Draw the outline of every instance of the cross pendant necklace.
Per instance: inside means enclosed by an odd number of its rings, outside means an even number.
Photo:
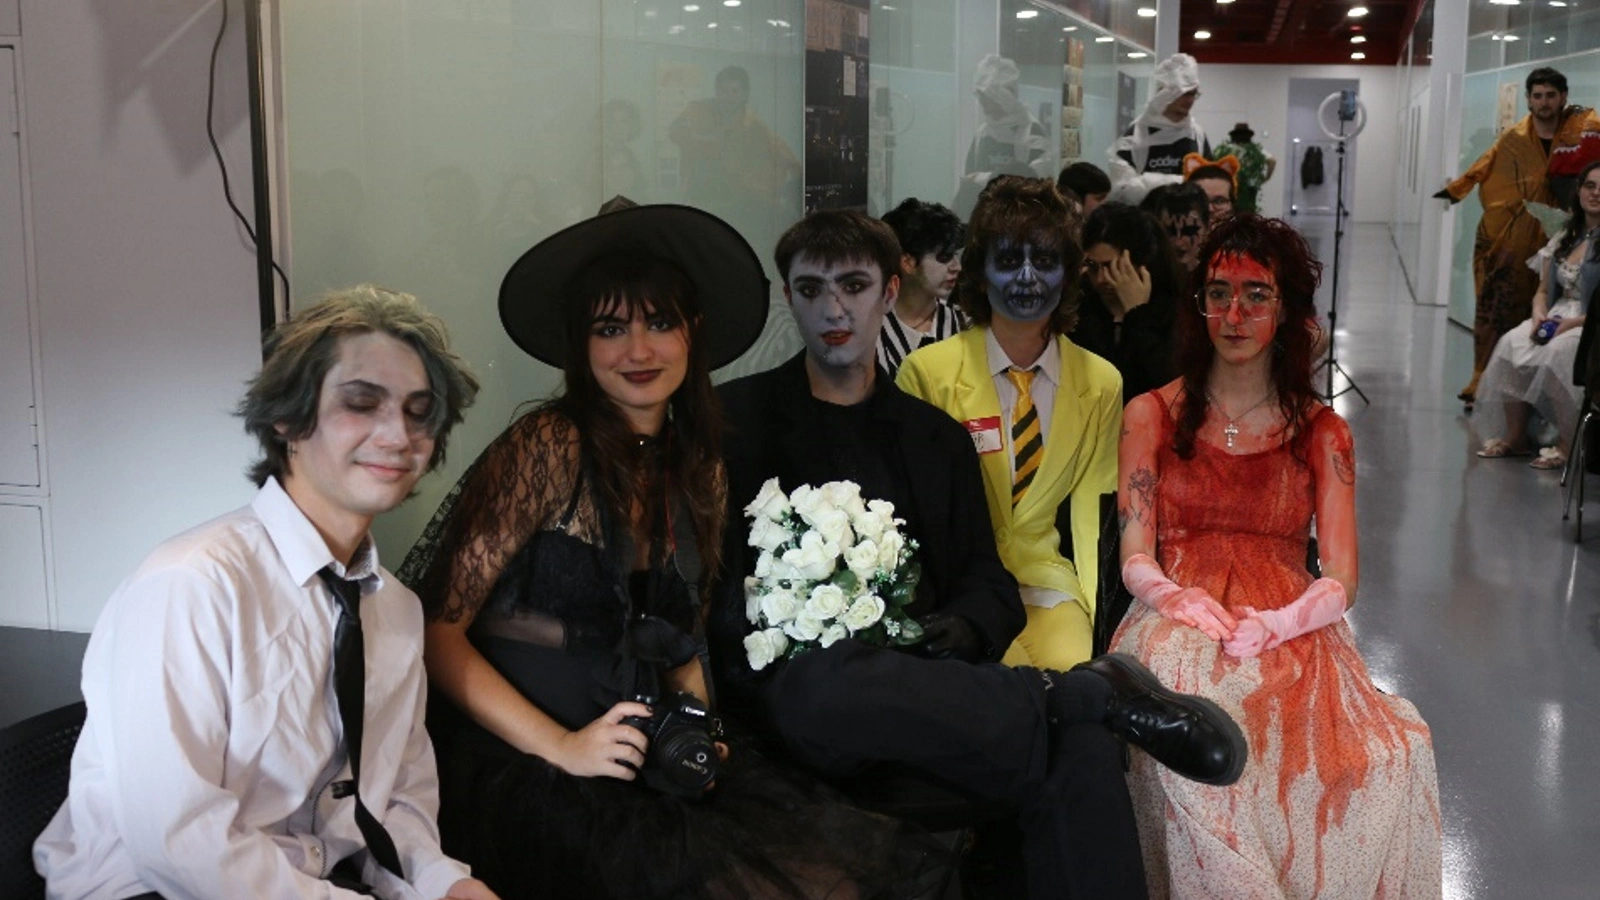
[[[1270,391],[1260,400],[1236,416],[1230,416],[1219,401],[1214,397],[1208,389],[1205,394],[1211,406],[1226,420],[1226,424],[1222,431],[1224,435],[1227,449],[1232,450],[1235,446],[1235,439],[1240,432],[1237,422],[1264,404],[1275,395],[1275,391]]]

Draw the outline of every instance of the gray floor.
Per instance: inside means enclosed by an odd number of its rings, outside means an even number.
[[[1412,305],[1385,228],[1360,225],[1345,236],[1351,264],[1342,279],[1338,337],[1339,361],[1373,402],[1367,407],[1351,392],[1335,402],[1356,433],[1362,566],[1359,600],[1350,617],[1376,683],[1415,702],[1433,729],[1441,784],[1446,898],[1600,898],[1596,859],[1600,837],[1600,700],[1600,476],[1591,476],[1586,542],[1578,547],[1562,521],[1559,474],[1531,471],[1524,460],[1480,460],[1471,454],[1476,438],[1454,395],[1470,375],[1471,341],[1468,331],[1445,320],[1444,309]]]
[[[1337,349],[1341,363],[1372,401],[1369,407],[1351,392],[1335,403],[1356,432],[1362,564],[1360,598],[1351,618],[1374,678],[1381,687],[1412,699],[1433,727],[1440,776],[1445,837],[1445,897],[1454,900],[1600,897],[1600,773],[1600,584],[1600,476],[1592,476],[1589,539],[1579,548],[1562,524],[1558,474],[1530,471],[1523,460],[1480,461],[1469,452],[1475,441],[1454,395],[1470,373],[1469,333],[1446,321],[1443,309],[1413,305],[1385,228],[1357,225],[1346,235]],[[76,697],[76,669],[85,638],[0,628],[0,725]]]

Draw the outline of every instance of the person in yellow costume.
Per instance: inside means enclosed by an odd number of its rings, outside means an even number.
[[[1473,268],[1476,307],[1474,317],[1474,367],[1471,381],[1458,395],[1471,409],[1479,380],[1499,338],[1530,315],[1532,298],[1538,286],[1538,275],[1525,264],[1548,240],[1541,224],[1526,205],[1530,203],[1554,204],[1555,200],[1546,174],[1551,153],[1578,145],[1584,132],[1600,129],[1600,117],[1587,107],[1567,105],[1567,80],[1561,72],[1547,66],[1533,70],[1524,81],[1529,114],[1503,134],[1471,167],[1434,196],[1456,204],[1477,187],[1484,212],[1474,241]]]
[[[899,371],[898,387],[940,408],[967,427],[979,452],[989,510],[1002,562],[1019,582],[1028,624],[1003,657],[1005,664],[1067,668],[1090,657],[1096,601],[1101,578],[1099,548],[1102,525],[1111,519],[1117,480],[1117,450],[1122,418],[1122,379],[1112,364],[1073,343],[1067,336],[1076,322],[1078,275],[1084,253],[1075,240],[1076,219],[1052,183],[1007,175],[985,189],[972,215],[957,288],[958,301],[975,325],[960,334],[911,353]]]

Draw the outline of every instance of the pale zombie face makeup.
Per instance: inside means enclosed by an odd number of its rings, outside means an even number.
[[[785,289],[799,332],[810,356],[817,364],[830,368],[870,367],[875,365],[876,347],[884,316],[893,303],[898,289],[898,277],[890,277],[886,282],[876,263],[863,259],[826,264],[801,254],[791,264],[788,284]]]
[[[1066,274],[1061,254],[1056,250],[1042,248],[1030,241],[1018,243],[1002,238],[989,248],[985,262],[985,276],[988,288],[987,295],[992,311],[1005,318],[1021,322],[1038,322],[1047,319],[1059,305]]]
[[[1218,354],[1224,362],[1237,364],[1250,361],[1270,348],[1282,316],[1282,305],[1273,271],[1247,256],[1230,254],[1217,257],[1212,261],[1202,293],[1202,303],[1221,311],[1221,315],[1208,315],[1206,319],[1207,331]],[[1224,310],[1219,298],[1226,293],[1232,295]]]
[[[337,361],[329,370],[319,391],[316,427],[310,435],[288,442],[291,459],[284,487],[307,517],[323,531],[340,531],[347,522],[363,528],[372,518],[399,505],[427,470],[436,441],[426,424],[435,400],[422,359],[410,345],[385,333],[369,332],[339,338]]]

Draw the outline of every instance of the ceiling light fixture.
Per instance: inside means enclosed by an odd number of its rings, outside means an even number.
[[[1490,5],[1504,5],[1509,6],[1520,5],[1520,0],[1489,0]]]
[[[1512,34],[1507,34],[1501,39],[1507,42],[1511,42],[1520,40],[1519,36]]]
[[[1555,36],[1550,36],[1545,39],[1544,43],[1548,44],[1553,43],[1557,40]]]
[[[685,12],[696,12],[700,10],[700,6],[696,4],[688,4],[683,7]]]
[[[1073,25],[1073,26],[1063,26],[1063,32],[1074,32],[1077,30],[1077,26]]]
[[[1366,53],[1358,51],[1351,53],[1350,59],[1355,60],[1364,60],[1366,57]]]
[[[1355,6],[1348,11],[1347,15],[1352,18],[1358,18],[1366,16],[1368,13],[1368,9],[1363,6]]]
[[[1109,35],[1102,35],[1095,38],[1095,43],[1109,43],[1115,39]]]
[[[1220,5],[1226,5],[1230,4],[1234,2],[1234,0],[1215,0]]]
[[[1193,37],[1198,40],[1206,40],[1211,38],[1212,34],[1210,31],[1202,29],[1194,32]]]
[[[1142,59],[1148,55],[1142,51],[1132,51],[1127,54],[1127,58],[1132,59]]]
[[[742,0],[723,0],[723,5],[726,7],[737,7],[742,4]]]
[[[1040,13],[1036,10],[1029,9],[1025,10],[1020,10],[1015,13],[1017,19],[1031,19],[1036,18]]]
[[[1354,44],[1358,44],[1366,42],[1367,38],[1363,35],[1357,35],[1351,36],[1350,43]]]
[[[1549,0],[1549,4],[1551,7],[1564,8],[1570,5],[1564,0]]]
[[[718,27],[718,23],[713,21],[708,23],[706,27],[709,29],[714,29]]]
[[[1146,18],[1151,18],[1156,17],[1157,13],[1156,9],[1149,7],[1138,7],[1136,13],[1139,17]]]

